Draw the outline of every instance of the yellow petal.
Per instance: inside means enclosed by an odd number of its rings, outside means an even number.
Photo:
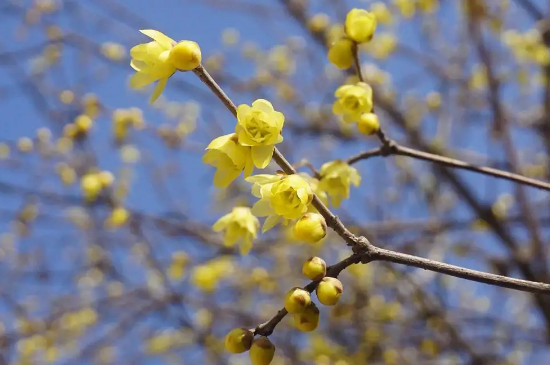
[[[246,159],[244,170],[244,177],[246,178],[250,176],[253,171],[254,165],[253,167],[253,162],[251,154],[251,152],[249,149]]]
[[[150,104],[154,103],[158,98],[161,94],[165,88],[168,78],[163,78],[159,80],[155,89],[150,99]]]
[[[274,109],[271,103],[268,101],[264,99],[258,99],[252,103],[252,107],[256,108],[265,112],[270,113],[274,111]]]
[[[228,222],[231,219],[230,214],[226,214],[217,221],[216,221],[212,227],[212,229],[216,232],[218,232],[222,230],[227,226]]]
[[[214,176],[214,185],[219,188],[224,188],[226,187],[234,180],[239,176],[241,171],[240,170],[230,169],[218,168]]]
[[[262,228],[262,233],[263,233],[271,229],[272,228],[281,221],[281,218],[279,216],[275,215],[271,215],[266,219]]]
[[[252,247],[252,238],[248,235],[246,236],[245,236],[239,246],[239,251],[241,255],[247,255],[251,249]]]
[[[156,30],[148,29],[144,30],[139,31],[153,39],[157,42],[164,48],[168,49],[172,47],[173,44],[175,44],[174,40],[173,40],[161,32]]]
[[[273,213],[273,211],[270,203],[269,200],[265,199],[261,199],[255,203],[251,210],[252,214],[256,216],[262,217],[263,216],[267,216]]]
[[[146,73],[140,72],[135,73],[130,79],[129,83],[132,88],[140,89],[146,86],[147,85],[152,83],[158,79],[154,75]]]
[[[252,157],[255,167],[263,169],[268,165],[271,160],[273,153],[274,149],[274,145],[267,146],[255,146],[251,147],[252,153]]]

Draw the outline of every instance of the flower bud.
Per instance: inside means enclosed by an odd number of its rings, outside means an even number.
[[[226,335],[225,340],[225,346],[226,350],[232,353],[241,353],[246,351],[250,349],[254,336],[252,332],[247,329],[243,328],[235,328]]]
[[[249,354],[252,365],[269,365],[273,359],[275,351],[275,347],[267,337],[261,336],[253,341]]]
[[[322,304],[327,305],[335,305],[337,302],[343,291],[343,286],[341,282],[337,279],[332,277],[324,277],[317,287],[316,291],[317,297]]]
[[[341,69],[347,69],[351,67],[354,61],[353,50],[353,41],[346,38],[342,38],[333,43],[329,49],[328,53],[328,57],[329,61],[337,67]]]
[[[294,314],[294,322],[296,327],[301,331],[308,332],[312,331],[316,329],[319,323],[319,310],[315,304],[315,303],[311,302],[304,310],[304,311],[300,313]]]
[[[320,280],[325,276],[326,272],[326,262],[322,258],[318,257],[311,257],[303,264],[302,269],[302,273],[308,278],[312,280]]]
[[[326,236],[326,232],[327,226],[325,220],[323,216],[317,213],[305,213],[296,223],[293,230],[295,238],[309,243],[315,243],[319,241]]]
[[[378,131],[380,126],[379,124],[379,120],[377,115],[373,113],[363,113],[360,118],[357,124],[357,129],[358,127],[359,132],[365,135],[371,135]]]
[[[287,312],[292,313],[299,313],[303,311],[311,302],[310,293],[303,289],[298,287],[294,287],[286,294],[284,305]]]
[[[376,29],[376,25],[377,23],[375,14],[362,9],[353,9],[348,12],[345,23],[345,27],[346,33],[351,39],[358,43],[367,42],[371,40]]]
[[[170,50],[169,59],[176,68],[181,71],[188,71],[192,70],[196,68],[200,65],[202,58],[200,47],[197,43],[192,41],[185,40],[178,43]]]

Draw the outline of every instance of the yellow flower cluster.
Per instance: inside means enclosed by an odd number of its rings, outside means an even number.
[[[333,105],[333,113],[336,114],[343,115],[344,122],[353,122],[358,121],[362,114],[371,112],[373,107],[373,92],[371,87],[367,84],[363,82],[359,82],[354,85],[344,85],[338,88],[335,93],[336,100]]]
[[[235,133],[222,136],[215,139],[207,146],[207,151],[203,157],[203,162],[211,165],[217,168],[214,178],[214,184],[218,187],[227,187],[244,169],[244,176],[248,177],[252,173],[254,165],[258,168],[265,168],[271,160],[276,144],[282,142],[283,138],[281,133],[284,122],[284,115],[274,110],[273,106],[268,100],[258,99],[251,106],[244,104],[237,107],[237,123],[235,129]]]
[[[328,58],[330,62],[340,69],[346,69],[352,66],[354,59],[354,54],[356,51],[357,44],[369,42],[372,38],[376,29],[377,21],[375,13],[367,11],[363,9],[353,9],[346,15],[345,26],[345,35],[334,40],[328,51]]]
[[[339,115],[343,115],[343,120],[348,123],[355,122],[360,133],[367,135],[375,134],[379,129],[379,121],[377,115],[372,113],[373,105],[373,90],[369,85],[363,82],[359,82],[353,85],[344,85],[338,88],[335,93],[336,100],[333,105],[333,113]]]
[[[509,30],[503,33],[502,38],[503,43],[508,46],[518,61],[523,62],[530,62],[545,66],[550,65],[550,50],[544,43],[541,35],[539,31],[535,29],[533,29],[524,33],[520,33],[514,30]]]
[[[157,85],[151,97],[150,102],[152,103],[160,96],[166,85],[168,78],[173,75],[176,71],[188,71],[197,68],[201,62],[201,52],[197,43],[190,41],[182,41],[178,43],[164,34],[156,30],[149,29],[140,31],[154,40],[152,42],[137,45],[130,50],[131,60],[131,67],[138,72],[131,77],[130,82],[131,87],[140,89],[158,80]]]
[[[70,139],[75,139],[83,137],[88,134],[89,130],[93,127],[93,120],[89,116],[85,114],[81,114],[76,117],[73,122],[65,125],[63,131],[64,136]]]
[[[95,200],[104,189],[112,185],[114,178],[112,174],[108,171],[104,171],[98,172],[93,171],[89,172],[82,176],[81,181],[81,189],[86,200],[90,202]]]

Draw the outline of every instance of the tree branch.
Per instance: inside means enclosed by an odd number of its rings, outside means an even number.
[[[401,155],[442,165],[447,167],[463,169],[494,177],[537,188],[546,191],[550,191],[550,183],[530,178],[517,174],[489,167],[478,166],[456,159],[421,151],[400,145],[394,142],[392,146],[388,147],[381,146],[381,147],[360,153],[347,159],[347,163],[351,165],[365,159],[376,156]]]

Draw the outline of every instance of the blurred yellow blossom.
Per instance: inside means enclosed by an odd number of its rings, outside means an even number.
[[[326,191],[331,199],[332,205],[335,207],[339,207],[343,199],[347,199],[349,197],[350,185],[359,186],[361,179],[361,177],[356,169],[350,166],[345,162],[340,160],[337,160],[323,164],[319,172],[321,176],[320,183],[320,188]]]
[[[244,255],[248,253],[252,246],[252,241],[256,238],[259,225],[259,221],[251,212],[250,208],[246,207],[235,207],[232,211],[219,219],[213,226],[213,230],[217,232],[224,231],[224,245],[230,248],[240,241],[239,248],[241,254]]]

